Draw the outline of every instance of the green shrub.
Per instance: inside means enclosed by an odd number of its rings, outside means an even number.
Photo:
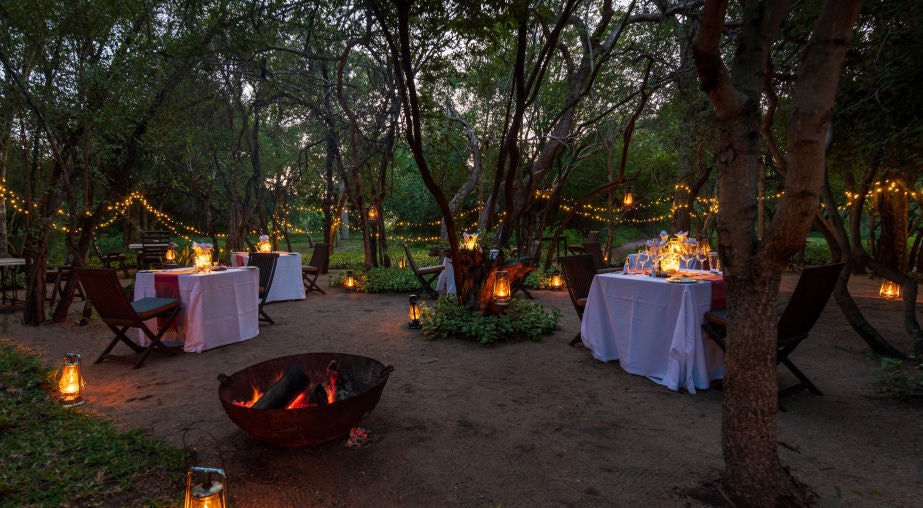
[[[436,339],[457,338],[485,343],[526,339],[537,340],[541,335],[548,334],[555,330],[561,314],[556,308],[547,314],[542,305],[524,298],[514,298],[502,314],[490,316],[482,316],[459,305],[455,297],[445,296],[437,299],[433,307],[421,304],[423,332],[426,336]]]
[[[875,387],[875,393],[882,396],[905,400],[923,397],[923,364],[910,365],[899,359],[889,358],[881,358],[881,367]]]

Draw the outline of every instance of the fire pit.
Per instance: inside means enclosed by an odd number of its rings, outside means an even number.
[[[256,439],[286,447],[302,447],[314,445],[346,435],[375,407],[393,368],[368,357],[339,353],[305,353],[272,359],[250,366],[230,376],[220,375],[219,399],[231,420]],[[301,370],[308,377],[304,395],[329,394],[329,399],[309,403],[300,401],[305,397],[300,397],[286,409],[257,409],[249,406],[270,390],[276,390],[275,384],[283,384],[283,376],[288,377],[290,372]],[[331,367],[335,370],[335,375],[346,388],[341,387],[338,394],[330,387]]]

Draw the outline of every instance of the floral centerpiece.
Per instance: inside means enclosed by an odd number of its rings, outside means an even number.
[[[193,242],[192,246],[194,253],[194,264],[196,271],[200,272],[203,271],[210,271],[212,264],[212,257],[211,253],[213,245],[209,243],[203,243]]]

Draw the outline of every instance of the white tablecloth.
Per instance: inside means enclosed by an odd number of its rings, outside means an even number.
[[[618,359],[623,369],[630,373],[645,376],[673,390],[684,388],[691,393],[709,387],[710,381],[724,377],[723,352],[711,341],[704,338],[700,327],[704,315],[711,307],[711,283],[704,281],[689,284],[669,282],[665,279],[646,276],[609,273],[594,276],[581,326],[582,341],[596,359],[607,362]]]
[[[275,272],[266,302],[293,300],[304,300],[306,295],[303,283],[301,270],[302,266],[300,253],[278,252],[279,256]],[[246,266],[249,256],[248,252],[234,252],[231,256],[231,266]]]
[[[258,315],[258,270],[242,269],[229,270],[195,274],[180,274],[177,279],[180,299],[183,308],[178,318],[177,331],[168,331],[164,336],[164,342],[182,342],[184,351],[200,353],[205,350],[250,339],[259,334]],[[135,283],[134,298],[156,297],[155,282],[155,272],[138,271]],[[156,332],[157,324],[156,319],[147,321],[149,327]],[[143,333],[139,331],[139,337],[143,345],[148,342]]]
[[[445,268],[445,269],[441,271],[438,277],[435,289],[439,295],[456,294],[456,286],[454,276],[454,269],[452,261],[448,256],[444,256],[442,264]]]

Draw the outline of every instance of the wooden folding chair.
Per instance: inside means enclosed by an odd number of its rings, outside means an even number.
[[[153,266],[162,267],[166,251],[171,247],[170,234],[168,231],[141,231],[141,249],[138,255],[138,269],[148,269]]]
[[[328,243],[316,243],[314,246],[311,259],[308,265],[302,267],[302,279],[306,293],[314,291],[325,294],[324,290],[318,286],[316,282],[320,274],[328,272],[329,258]]]
[[[437,298],[438,294],[434,287],[434,284],[438,278],[440,273],[446,268],[442,265],[438,265],[428,266],[420,268],[416,264],[407,245],[402,243],[409,264],[420,284],[422,290],[429,294],[433,298]]]
[[[559,257],[558,261],[573,305],[581,321],[585,308],[593,278],[597,274],[592,255],[588,254]],[[580,330],[570,343],[571,347],[581,341],[581,335]]]
[[[271,287],[279,255],[278,253],[265,253],[255,252],[249,254],[248,262],[248,266],[254,266],[259,268],[259,320],[274,324],[274,322],[264,310]]]
[[[74,270],[89,299],[102,320],[115,334],[104,351],[97,359],[96,363],[108,359],[132,362],[125,356],[109,354],[120,340],[137,353],[142,353],[133,368],[139,368],[152,350],[173,356],[177,347],[166,346],[161,339],[166,330],[173,327],[181,308],[180,302],[175,299],[150,297],[131,302],[119,281],[115,269],[74,268]],[[125,332],[131,328],[139,328],[151,343],[144,347],[127,336]],[[147,326],[144,321],[160,317],[160,329],[156,333]]]
[[[794,376],[798,379],[799,383],[779,391],[779,397],[804,389],[806,389],[821,397],[822,393],[810,380],[789,358],[794,349],[805,339],[821,314],[829,299],[844,264],[837,263],[805,268],[800,276],[795,289],[779,320],[778,327],[778,346],[776,363],[785,365]],[[722,350],[726,349],[727,319],[726,309],[707,312],[704,316],[702,328],[708,337],[715,341]]]
[[[105,268],[113,268],[113,265],[117,266],[123,273],[126,279],[130,277],[126,263],[126,257],[124,252],[113,251],[109,252],[103,252],[100,246],[97,237],[93,233],[91,242],[94,250],[98,258]]]

